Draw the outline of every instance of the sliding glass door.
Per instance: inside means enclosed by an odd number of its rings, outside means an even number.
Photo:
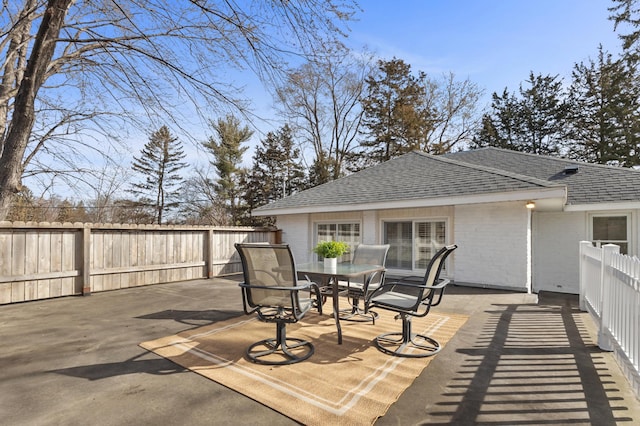
[[[384,222],[383,231],[384,243],[390,244],[390,248],[386,266],[391,269],[420,270],[425,270],[434,254],[441,248],[446,245],[446,220],[417,220],[411,221]]]

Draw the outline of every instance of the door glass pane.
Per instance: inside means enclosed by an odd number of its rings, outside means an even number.
[[[426,269],[431,259],[439,249],[445,245],[445,221],[439,221],[437,222],[417,222],[415,225],[415,269]]]
[[[412,261],[412,222],[384,222],[384,244],[390,244],[390,248],[388,253],[386,265],[388,268],[399,269],[411,269]]]

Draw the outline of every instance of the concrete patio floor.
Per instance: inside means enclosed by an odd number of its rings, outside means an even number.
[[[98,294],[0,306],[0,424],[13,425],[288,425],[297,423],[244,396],[140,348],[138,343],[236,316],[242,316],[240,291],[237,286],[239,276],[126,289]],[[451,286],[438,310],[471,315],[468,321],[376,425],[452,424],[457,425],[640,425],[640,404],[610,353],[600,351],[595,344],[596,331],[589,315],[577,310],[577,297],[549,294],[535,295]]]

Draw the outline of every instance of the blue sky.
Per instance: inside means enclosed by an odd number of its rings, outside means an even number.
[[[486,91],[485,99],[489,99],[492,92],[502,92],[506,85],[510,91],[517,90],[520,83],[527,79],[531,70],[536,74],[558,74],[568,82],[574,63],[597,57],[597,50],[599,43],[609,52],[618,54],[620,43],[607,10],[613,3],[608,0],[405,0],[386,1],[362,0],[361,5],[364,10],[358,21],[351,24],[350,44],[354,47],[365,45],[382,58],[390,59],[394,56],[410,64],[414,70],[420,70],[434,75],[451,72],[461,79],[468,78]]]
[[[348,44],[357,51],[365,47],[382,59],[400,58],[410,65],[414,71],[424,71],[433,76],[453,72],[460,81],[468,78],[485,91],[480,108],[489,106],[492,92],[501,92],[506,87],[512,92],[517,90],[520,83],[528,79],[529,73],[559,75],[568,83],[573,64],[596,57],[599,43],[609,52],[618,54],[620,44],[607,10],[613,3],[609,0],[360,0],[363,11],[352,24]],[[255,113],[272,122],[255,122],[260,129],[254,133],[243,162],[247,166],[251,166],[254,149],[267,132],[276,130],[282,125],[273,114],[274,110],[273,100],[253,76],[237,75],[243,81],[246,77],[247,96],[254,100]],[[188,161],[192,164],[207,164],[209,159],[198,146],[187,144]],[[203,141],[211,134],[210,128],[193,126],[191,135]],[[139,140],[131,143],[132,151],[136,156],[149,137],[141,132]]]
[[[560,75],[566,85],[570,83],[571,72],[575,64],[596,57],[599,44],[615,56],[621,51],[618,35],[614,32],[608,9],[613,3],[608,0],[365,0],[359,0],[363,10],[350,25],[351,31],[346,44],[356,50],[361,50],[364,46],[378,57],[389,60],[395,57],[411,65],[413,72],[423,71],[434,77],[453,72],[458,80],[468,79],[484,91],[479,110],[490,106],[492,92],[502,93],[506,86],[510,92],[517,91],[521,83],[528,79],[530,73],[546,75]],[[261,89],[253,78],[247,89],[252,95],[256,112],[264,118],[273,119],[273,101],[268,94],[258,95]],[[258,124],[261,130],[255,132],[243,163],[250,167],[254,148],[266,132],[275,130],[282,125],[276,122]]]

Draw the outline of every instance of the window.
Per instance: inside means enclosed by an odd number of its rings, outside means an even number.
[[[359,223],[321,223],[316,225],[316,238],[314,245],[321,241],[345,241],[351,248],[350,252],[359,244],[361,240]],[[350,261],[350,253],[340,257],[339,261]]]
[[[429,262],[438,250],[446,245],[446,221],[442,220],[435,220],[431,221],[417,221],[385,222],[383,226],[383,233],[384,243],[390,244],[390,249],[388,254],[386,266],[392,269],[423,270],[427,267]]]
[[[591,223],[592,229],[592,240],[596,245],[615,244],[620,246],[620,252],[624,254],[628,254],[629,243],[628,239],[630,222],[629,215],[603,216],[597,216],[593,215]]]

